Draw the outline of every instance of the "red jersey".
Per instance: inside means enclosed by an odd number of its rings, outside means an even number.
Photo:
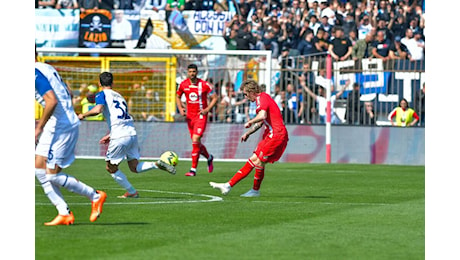
[[[275,101],[271,97],[271,96],[264,92],[262,92],[257,96],[256,101],[257,106],[256,110],[257,114],[260,110],[264,110],[267,112],[267,116],[265,120],[264,119],[265,131],[262,137],[274,138],[272,137],[280,138],[286,136],[287,138],[287,131],[283,121],[282,115],[278,106]]]
[[[188,77],[186,80],[182,81],[176,93],[179,97],[185,94],[187,106],[187,117],[192,117],[198,114],[200,111],[208,106],[208,95],[213,92],[212,86],[205,81],[201,79],[197,78],[197,84],[193,85]]]

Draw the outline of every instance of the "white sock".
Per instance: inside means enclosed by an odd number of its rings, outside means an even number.
[[[60,215],[66,215],[70,214],[68,206],[63,197],[61,192],[60,192],[59,188],[52,184],[47,178],[45,169],[35,169],[35,172],[36,176],[40,183],[43,189],[45,194],[58,211],[59,216]]]
[[[94,188],[93,188],[78,180],[74,177],[65,173],[61,172],[62,173],[54,174],[47,174],[47,176],[48,180],[54,184],[61,186],[74,193],[76,193],[85,196],[92,201],[99,199],[99,195]]]
[[[139,162],[136,168],[137,173],[139,173],[155,168],[153,169],[158,169],[158,168],[155,163],[156,162]]]
[[[126,189],[130,194],[134,194],[136,191],[136,190],[131,184],[128,180],[127,178],[121,170],[117,170],[114,174],[111,174],[112,178],[122,187]]]

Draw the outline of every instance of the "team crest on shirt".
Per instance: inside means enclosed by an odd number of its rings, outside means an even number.
[[[189,94],[189,100],[192,101],[197,101],[198,99],[198,95],[195,93],[193,92]]]

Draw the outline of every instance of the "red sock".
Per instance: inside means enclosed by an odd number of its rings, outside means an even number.
[[[209,154],[206,148],[202,143],[200,149],[200,154],[202,155],[207,159],[209,158]]]
[[[264,168],[262,167],[256,166],[255,169],[254,181],[253,188],[255,190],[259,190],[262,182],[264,178]]]
[[[247,176],[252,170],[255,167],[252,161],[250,160],[248,160],[242,168],[233,176],[229,182],[230,186],[232,187]]]
[[[197,167],[200,154],[200,148],[201,144],[198,142],[192,142],[192,153],[191,155],[192,159],[192,163],[191,168],[196,169]]]

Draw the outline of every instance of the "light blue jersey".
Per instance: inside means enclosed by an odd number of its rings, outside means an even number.
[[[135,130],[133,117],[128,113],[128,108],[127,103],[123,96],[117,92],[111,89],[104,89],[104,90],[96,94],[96,105],[103,105],[104,107],[103,114],[106,119],[108,126],[110,130],[110,138],[113,139],[123,137],[136,135],[136,130]]]
[[[43,97],[48,91],[54,91],[56,97],[58,102],[56,107],[52,115],[46,124],[44,129],[54,132],[54,131],[59,132],[67,131],[80,125],[80,121],[74,110],[70,93],[66,85],[56,70],[50,65],[45,63],[37,62],[35,64],[35,99],[45,108],[45,104]]]

